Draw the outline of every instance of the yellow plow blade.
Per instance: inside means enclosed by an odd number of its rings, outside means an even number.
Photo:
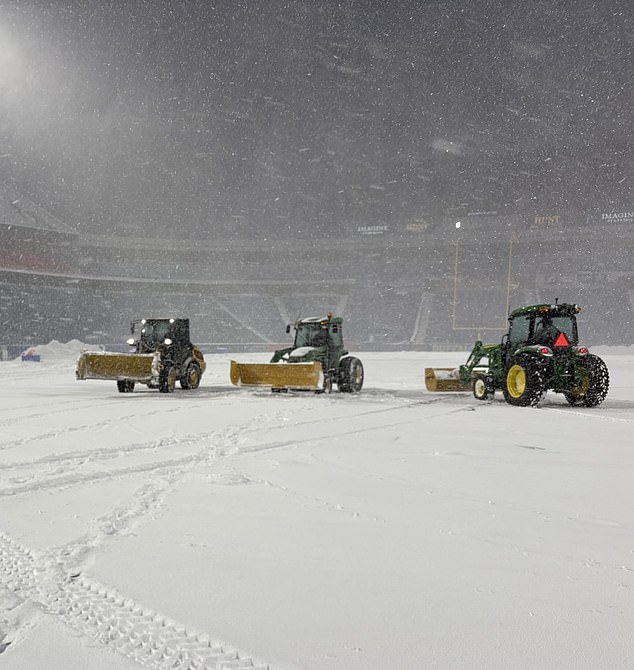
[[[323,386],[323,377],[321,363],[317,362],[305,363],[266,363],[262,364],[246,363],[239,363],[232,360],[230,370],[230,379],[233,384],[239,386],[262,386],[278,389],[320,390]]]
[[[153,375],[154,354],[126,354],[99,352],[82,352],[77,360],[76,373],[77,379],[129,380],[143,382],[150,381]]]
[[[425,368],[425,382],[427,390],[431,392],[440,392],[451,391],[455,392],[470,391],[470,386],[462,383],[459,377],[457,368]]]

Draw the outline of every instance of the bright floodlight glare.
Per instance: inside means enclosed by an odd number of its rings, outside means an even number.
[[[461,226],[461,222],[459,221],[458,220],[455,224],[456,229],[459,229]]]
[[[24,74],[22,71],[22,64],[20,54],[14,43],[15,41],[4,27],[0,24],[0,86],[7,88],[10,92],[18,86]],[[3,93],[3,98],[6,94],[6,89]]]

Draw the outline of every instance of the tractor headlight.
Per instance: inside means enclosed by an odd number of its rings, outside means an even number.
[[[165,338],[164,340],[164,344],[167,345],[171,345],[173,342],[171,338]]]
[[[127,344],[131,346],[132,346],[136,343],[135,342],[134,338],[128,338],[126,341]]]

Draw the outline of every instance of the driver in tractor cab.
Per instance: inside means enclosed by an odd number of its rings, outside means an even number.
[[[320,322],[320,326],[319,330],[315,335],[313,339],[313,346],[319,347],[320,346],[325,346],[328,342],[328,337],[329,335],[327,322]]]
[[[141,336],[139,342],[139,353],[154,352],[167,336],[168,334],[168,324],[160,323],[144,323],[141,332]]]
[[[535,333],[534,338],[536,343],[552,346],[560,332],[554,325],[550,315],[545,315],[535,322]]]

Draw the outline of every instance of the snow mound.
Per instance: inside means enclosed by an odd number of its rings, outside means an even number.
[[[38,345],[34,347],[30,347],[28,351],[36,354],[40,356],[41,362],[56,362],[76,359],[83,350],[92,348],[79,340],[73,339],[66,343],[62,343],[54,339],[46,345]]]

